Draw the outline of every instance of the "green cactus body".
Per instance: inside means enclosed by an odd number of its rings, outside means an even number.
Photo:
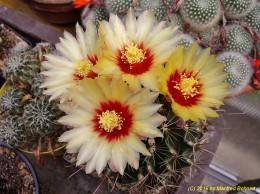
[[[39,62],[36,55],[35,54],[32,50],[25,50],[27,51],[22,51],[14,53],[12,55],[5,64],[4,72],[4,76],[5,76],[7,80],[9,80],[14,83],[18,81],[22,82],[23,84],[27,84],[27,83],[31,84],[31,81],[40,70]]]
[[[199,32],[208,31],[220,21],[222,15],[222,11],[221,4],[219,0],[185,0],[181,7],[180,12],[185,23],[188,23],[193,31]]]
[[[168,26],[178,26],[179,28],[179,30],[183,31],[184,24],[180,16],[176,13],[174,14],[170,17],[168,22],[167,23]]]
[[[17,116],[7,116],[2,122],[0,129],[0,139],[1,139],[8,144],[12,146],[21,146],[26,140],[27,132],[23,124],[21,117]]]
[[[238,25],[229,25],[231,26],[227,26],[227,38],[226,51],[231,51],[238,52],[242,54],[249,54],[251,51],[253,47],[253,41],[249,33],[242,27]]]
[[[175,4],[170,0],[164,0],[166,1],[160,0],[140,0],[139,3],[141,9],[144,10],[152,10],[154,13],[157,20],[158,21],[166,20],[167,12],[172,10]]]
[[[85,7],[82,12],[81,18],[83,26],[86,27],[86,24],[88,20],[93,21],[97,28],[99,26],[99,22],[103,20],[108,20],[109,18],[109,14],[105,8],[100,6],[96,6],[90,5]]]
[[[56,101],[49,101],[49,98],[44,96],[39,96],[41,97],[36,97],[29,101],[31,102],[24,106],[24,112],[23,116],[24,122],[30,129],[33,133],[38,134],[42,136],[49,135],[55,132],[56,131],[59,124],[56,123],[56,120],[62,116],[62,112],[59,109]]]
[[[44,82],[45,76],[39,73],[32,81],[31,90],[34,95],[35,96],[39,96],[43,94],[44,89],[39,87],[41,86],[40,85]]]
[[[238,94],[249,84],[252,77],[253,71],[253,70],[250,63],[242,54],[233,52],[224,52],[217,56],[217,61],[223,63],[224,65],[224,69],[228,74],[226,81],[230,84],[230,88],[231,92],[230,96],[234,96]]]
[[[181,40],[180,39],[180,43],[177,45],[183,45],[185,49],[188,49],[195,41],[195,39],[191,36],[188,34],[184,34]]]
[[[134,6],[135,5],[137,1],[135,0],[105,0],[105,4],[106,8],[107,9],[109,13],[113,13],[117,14],[122,13],[126,13],[129,8]]]
[[[227,18],[232,19],[239,19],[245,16],[254,8],[256,4],[256,0],[224,0],[223,3],[224,8],[224,12],[227,17]]]
[[[258,33],[260,33],[260,3],[258,3],[256,7],[244,18],[244,22]]]
[[[20,90],[20,89],[15,86],[11,86],[13,87],[4,91],[4,95],[0,98],[0,104],[1,108],[5,113],[7,115],[17,115],[22,114],[23,110],[23,105],[22,100],[25,95],[25,93]]]
[[[171,105],[167,102],[163,96],[159,96],[159,102],[165,105],[158,111],[163,115],[166,116],[168,121],[161,126],[161,130],[164,134],[164,138],[153,138],[155,139],[148,138],[145,142],[146,146],[150,152],[151,156],[140,156],[139,168],[136,170],[128,166],[127,166],[123,176],[113,172],[108,168],[104,170],[102,176],[107,178],[112,181],[116,181],[116,186],[123,190],[130,191],[130,193],[145,193],[149,190],[152,193],[158,193],[158,191],[162,191],[162,193],[167,193],[167,191],[172,191],[172,185],[178,185],[178,181],[185,171],[195,164],[195,152],[200,150],[200,145],[205,129],[198,125],[192,122],[186,123],[180,127],[178,123],[179,119],[171,112]]]

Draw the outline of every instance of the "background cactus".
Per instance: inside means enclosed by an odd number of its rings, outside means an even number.
[[[58,134],[58,137],[63,131],[62,126],[55,122],[63,113],[59,110],[57,102],[53,101],[49,102],[49,98],[43,94],[43,90],[39,87],[45,77],[39,72],[42,70],[41,63],[45,59],[43,54],[57,52],[51,44],[42,43],[25,51],[20,51],[12,54],[12,56],[4,65],[6,79],[11,88],[6,89],[3,95],[0,99],[0,106],[2,110],[2,118],[4,118],[0,129],[0,139],[3,139],[7,143],[13,146],[24,146],[28,145],[30,146],[35,145],[37,146],[39,138],[42,137],[49,139]]]
[[[23,113],[23,104],[22,99],[24,98],[25,94],[24,92],[19,89],[19,88],[14,85],[11,88],[4,91],[4,95],[0,98],[0,104],[2,111],[3,111],[8,115],[19,115]]]
[[[34,53],[31,49],[27,49],[29,50],[21,51],[12,54],[10,58],[6,61],[4,69],[4,76],[7,80],[12,82],[13,83],[19,83],[17,82],[24,84],[31,84],[32,79],[34,78],[37,73],[39,73],[40,69],[39,62],[36,55]]]
[[[90,5],[86,7],[85,7],[83,11],[82,12],[82,16],[81,14],[82,21],[81,21],[84,27],[86,27],[86,24],[88,20],[93,21],[97,28],[99,25],[99,21],[106,20],[108,20],[109,16],[109,14],[105,8],[101,6],[98,6]]]
[[[32,133],[40,134],[41,136],[50,135],[57,131],[59,124],[55,121],[62,116],[62,112],[59,109],[56,101],[53,101],[49,102],[49,98],[45,96],[38,96],[33,99],[24,107],[23,120],[26,126],[30,128],[30,131],[32,131]]]
[[[227,26],[227,40],[226,49],[227,51],[231,51],[238,52],[242,54],[249,54],[251,51],[253,47],[253,41],[250,35],[244,28],[239,25],[229,25],[231,26]]]
[[[254,6],[254,8],[249,14],[245,16],[244,21],[245,23],[258,33],[260,33],[260,4],[259,2],[255,8]]]
[[[197,32],[206,31],[210,30],[213,26],[217,25],[221,18],[222,14],[222,9],[221,4],[219,0],[185,0],[181,7],[180,12],[185,23],[187,23],[190,25],[191,29]]]
[[[0,139],[1,139],[8,144],[12,146],[21,146],[26,140],[26,138],[28,134],[28,132],[24,126],[22,118],[16,115],[14,116],[8,116],[2,120],[0,128]]]
[[[228,18],[233,19],[239,19],[245,16],[254,8],[256,4],[256,0],[224,0],[223,3],[224,8],[225,10],[225,14]]]
[[[224,65],[224,69],[228,74],[226,81],[230,84],[230,88],[231,92],[230,96],[233,96],[238,94],[248,85],[251,80],[253,72],[253,70],[249,61],[242,54],[233,52],[224,52],[218,56],[217,61],[223,63]]]

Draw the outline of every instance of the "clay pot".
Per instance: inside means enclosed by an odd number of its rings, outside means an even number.
[[[73,0],[24,0],[30,7],[36,10],[36,12],[41,18],[50,23],[57,24],[71,24],[76,22],[80,20],[80,14],[81,10],[79,9],[75,9],[73,5],[72,4]]]

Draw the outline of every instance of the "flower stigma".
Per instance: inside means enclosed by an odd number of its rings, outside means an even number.
[[[98,115],[99,120],[100,128],[106,131],[107,132],[112,132],[115,130],[113,129],[121,130],[122,128],[123,123],[124,119],[120,116],[120,113],[118,113],[113,110],[112,111],[106,110],[104,113],[103,111],[101,115]]]
[[[87,77],[87,75],[92,71],[91,67],[92,69],[93,65],[90,61],[91,60],[85,59],[78,61],[76,65],[76,72],[75,74],[81,77]]]
[[[177,83],[174,87],[174,88],[179,90],[182,94],[183,95],[185,100],[191,97],[193,97],[199,94],[198,87],[199,87],[198,84],[199,82],[195,78],[191,76],[192,77],[187,77],[186,73],[181,75],[180,83]]]
[[[145,56],[145,51],[139,48],[138,47],[137,45],[132,42],[131,45],[126,47],[124,52],[123,53],[121,57],[125,63],[128,63],[132,65],[133,64],[139,63],[144,61],[146,57]]]

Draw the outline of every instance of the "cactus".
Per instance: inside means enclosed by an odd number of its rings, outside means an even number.
[[[33,134],[34,133],[42,135],[40,136],[50,135],[54,133],[59,125],[55,122],[62,114],[62,113],[59,109],[56,101],[49,101],[48,97],[42,96],[38,96],[31,100],[29,104],[25,105],[24,110],[23,117],[25,125],[29,127]]]
[[[17,116],[7,116],[2,122],[0,129],[0,138],[8,144],[12,146],[20,146],[26,141],[26,137],[28,132],[23,124],[21,117]]]
[[[258,33],[260,33],[260,3],[258,3],[256,7],[244,18],[244,22]]]
[[[197,32],[208,31],[220,21],[222,15],[222,11],[221,4],[219,0],[186,0],[182,5],[180,11],[181,14],[184,21],[185,22],[190,24],[191,30],[193,30]]]
[[[256,0],[224,0],[223,3],[225,15],[228,17],[226,18],[235,19],[239,19],[245,16],[254,8],[256,4]]]
[[[39,73],[40,74],[35,75],[37,76],[32,80],[31,90],[33,94],[33,95],[38,96],[42,95],[44,90],[43,88],[40,88],[40,85],[43,83],[45,76]]]
[[[197,124],[190,122],[186,123],[174,115],[171,110],[171,106],[163,96],[159,96],[159,102],[165,105],[158,111],[163,115],[167,117],[167,122],[161,125],[161,130],[164,134],[164,138],[148,138],[145,142],[147,147],[151,154],[151,156],[141,156],[139,164],[139,168],[136,170],[129,166],[127,167],[123,176],[113,172],[107,167],[100,176],[116,183],[117,188],[135,193],[146,193],[149,189],[149,192],[154,193],[161,191],[165,193],[172,191],[172,187],[170,186],[178,185],[178,180],[182,177],[185,172],[194,166],[196,166],[196,159],[197,155],[195,153],[201,151],[201,145],[206,142],[204,134],[207,127],[203,123]]]
[[[40,70],[39,63],[39,62],[36,55],[35,55],[33,51],[28,49],[29,50],[24,51],[20,51],[12,54],[12,55],[5,64],[4,73],[5,78],[13,83],[21,82],[22,83],[26,85],[31,83],[31,81]]]
[[[167,12],[173,9],[174,5],[173,1],[167,0],[165,1],[161,0],[141,0],[139,1],[139,5],[142,11],[143,10],[152,10],[154,13],[157,20],[158,21],[166,20]]]
[[[167,26],[172,26],[170,25],[174,26],[178,26],[179,28],[179,30],[183,31],[184,24],[181,18],[178,14],[174,13],[176,14],[174,14],[171,16],[170,17],[167,24],[169,25]]]
[[[177,45],[183,45],[185,49],[188,49],[195,41],[195,39],[191,36],[188,34],[184,34],[182,39],[181,39],[179,44]]]
[[[253,41],[249,33],[242,27],[238,25],[231,25],[227,26],[227,40],[226,51],[231,51],[238,52],[242,54],[249,54],[251,51],[253,47]]]
[[[238,94],[248,85],[251,80],[253,72],[253,70],[249,61],[244,56],[239,53],[231,52],[224,52],[217,56],[218,63],[219,62],[220,62],[224,64],[224,69],[228,74],[226,81],[230,84],[230,88],[231,92],[230,96],[234,96]]]
[[[22,100],[23,98],[26,94],[17,87],[16,86],[12,86],[12,88],[10,89],[5,90],[4,94],[0,99],[0,103],[1,109],[6,113],[4,114],[11,115],[17,115],[22,114],[23,110],[23,105]]]
[[[82,23],[85,28],[86,28],[86,24],[88,20],[93,21],[97,28],[99,25],[99,21],[106,20],[108,20],[109,16],[108,12],[107,11],[104,7],[98,6],[88,5],[90,6],[87,6],[83,9],[81,17],[82,19]]]
[[[113,13],[117,14],[122,13],[126,13],[128,9],[136,4],[136,0],[105,0],[105,4],[106,8],[109,13]]]
[[[49,138],[58,134],[57,131],[61,130],[61,125],[57,124],[55,120],[59,118],[62,114],[58,107],[57,102],[53,101],[49,102],[49,98],[42,93],[44,90],[39,87],[44,79],[44,75],[40,74],[40,63],[44,58],[44,54],[51,52],[56,52],[52,45],[48,44],[44,44],[40,43],[34,48],[21,52],[14,53],[12,57],[7,62],[6,72],[7,80],[13,80],[9,83],[11,88],[6,89],[0,100],[0,106],[3,111],[1,116],[5,118],[0,129],[0,139],[14,146],[31,146],[37,144],[40,136]],[[25,88],[16,86],[18,81],[27,86]]]

